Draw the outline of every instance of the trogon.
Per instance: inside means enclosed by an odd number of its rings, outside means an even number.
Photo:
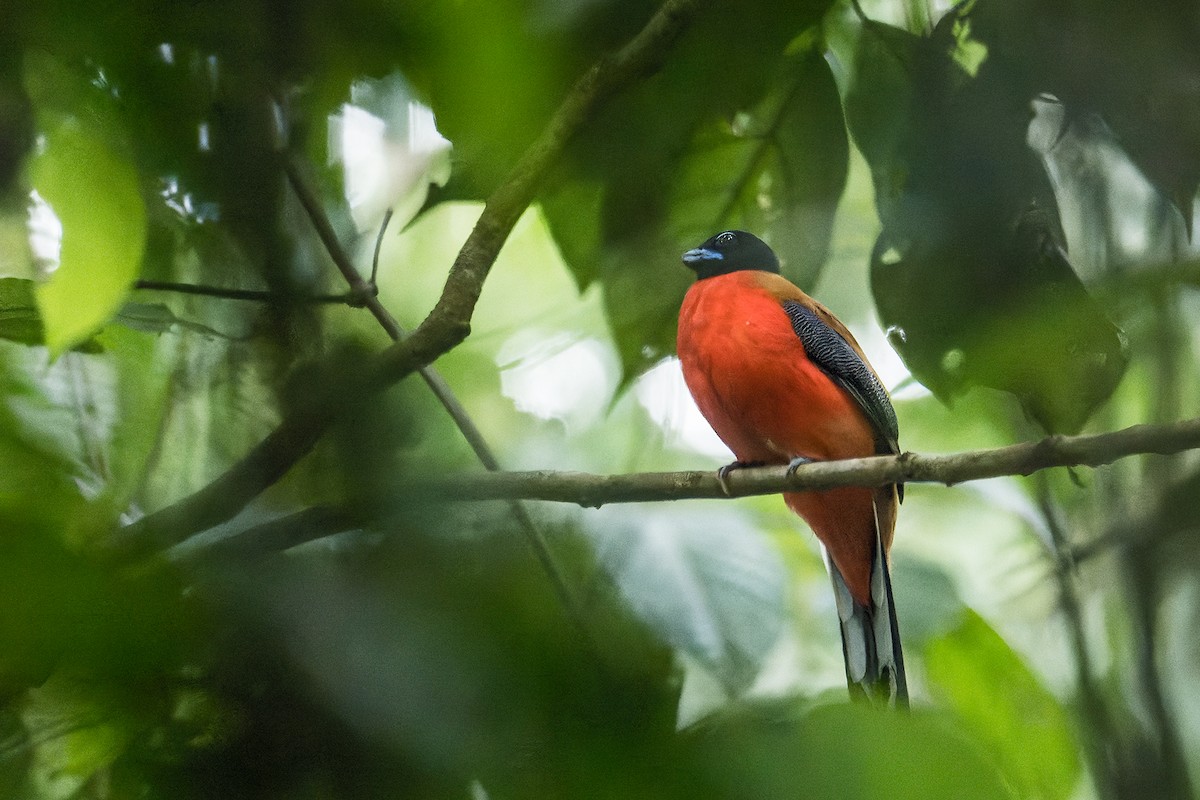
[[[897,419],[886,390],[849,330],[825,307],[780,275],[779,259],[766,243],[743,230],[722,231],[683,255],[683,261],[698,277],[685,296],[679,316],[677,349],[686,382],[701,412],[737,459],[718,472],[723,484],[732,469],[754,465],[801,463],[899,453]],[[853,695],[902,706],[907,704],[907,690],[888,560],[903,486],[892,485],[881,488],[848,487],[816,492],[784,493],[785,504],[808,523],[824,547],[838,610],[847,680]]]

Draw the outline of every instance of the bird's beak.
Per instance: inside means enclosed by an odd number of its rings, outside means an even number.
[[[717,251],[707,248],[701,247],[686,251],[682,256],[682,260],[684,264],[694,269],[700,264],[707,261],[723,260],[723,254]]]

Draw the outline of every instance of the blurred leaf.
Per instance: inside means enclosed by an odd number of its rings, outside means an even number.
[[[45,352],[6,342],[0,342],[0,462],[5,466],[0,472],[0,508],[39,519],[64,523],[80,498],[75,481],[81,471],[77,421],[74,411],[57,393],[61,388],[55,381],[41,379],[45,368]]]
[[[1026,144],[1030,100],[1021,82],[1013,80],[1008,65],[973,39],[966,20],[951,11],[928,38],[917,39],[877,24],[862,29],[857,73],[848,98],[850,124],[872,167],[880,217],[885,225],[870,260],[872,289],[882,322],[913,375],[945,401],[972,386],[987,386],[1015,393],[1030,416],[1051,431],[1076,432],[1119,383],[1127,361],[1122,335],[1087,292],[1064,254],[1055,198],[1044,167]]]
[[[45,345],[43,323],[36,304],[35,290],[36,284],[32,280],[20,278],[0,278],[0,338],[28,345]],[[72,350],[85,353],[97,353],[102,350],[102,346],[96,337],[90,337],[73,346]]]
[[[228,674],[235,681],[227,690],[248,712],[245,728],[229,741],[217,743],[217,751],[269,753],[279,748],[279,759],[253,759],[234,780],[245,781],[277,770],[285,781],[326,768],[293,748],[297,725],[307,732],[327,714],[340,721],[333,731],[317,729],[301,739],[323,749],[329,740],[352,743],[351,752],[375,752],[420,774],[457,778],[459,788],[478,779],[494,797],[644,797],[642,786],[654,784],[675,740],[675,710],[678,693],[669,650],[656,643],[620,604],[586,603],[591,636],[584,639],[564,612],[521,536],[511,528],[505,508],[438,507],[410,497],[397,517],[368,536],[349,535],[333,545],[319,543],[261,570],[233,560],[197,589],[212,602],[240,610],[232,636],[239,646],[211,653],[218,663],[242,663]],[[245,670],[273,675],[271,693],[299,695],[291,710],[245,691]],[[569,528],[559,528],[549,540],[560,543],[578,535]],[[287,728],[272,723],[279,716],[290,717]],[[371,792],[361,797],[410,796]]]
[[[902,551],[893,553],[893,583],[896,603],[899,613],[905,649],[934,637],[939,637],[959,624],[964,608],[962,599],[951,576],[938,564]]]
[[[885,227],[895,224],[900,213],[900,200],[908,182],[910,169],[906,154],[915,125],[914,115],[915,71],[923,43],[921,37],[883,23],[871,22],[864,25],[858,39],[854,77],[845,97],[845,116],[856,145],[871,167],[878,214]]]
[[[968,797],[978,800],[1016,797],[981,747],[952,715],[915,710],[910,714],[897,714],[857,705],[822,705],[804,713],[791,701],[751,704],[704,720],[689,732],[698,796],[724,798],[810,798],[824,800],[936,800]]]
[[[62,676],[57,676],[31,693],[23,712],[25,723],[39,743],[35,749],[28,780],[36,796],[50,800],[66,800],[77,796],[98,771],[111,765],[123,752],[128,742],[130,730],[119,706],[100,687],[77,682]]]
[[[733,124],[711,124],[701,129],[684,157],[672,193],[669,214],[669,234],[675,242],[697,244],[723,229],[746,229],[761,235],[780,256],[783,274],[802,287],[810,289],[827,257],[834,216],[845,184],[848,165],[848,144],[839,95],[828,64],[820,51],[809,45],[786,59],[766,98],[752,111],[738,115]]]
[[[978,39],[1019,68],[1018,78],[1031,97],[1038,92],[1048,93],[1063,103],[1074,121],[1098,114],[1115,134],[1115,138],[1146,177],[1180,212],[1190,233],[1194,198],[1200,185],[1200,51],[1196,46],[1196,32],[1200,27],[1200,10],[1191,0],[1166,0],[1148,5],[1128,1],[1090,0],[1064,5],[1010,0],[979,0],[961,16],[972,23]]]
[[[0,278],[0,338],[27,344],[39,344],[43,342],[43,331],[41,318],[37,310],[32,281],[14,278]]]
[[[59,264],[50,280],[34,290],[45,329],[47,346],[56,355],[90,336],[116,313],[139,271],[146,233],[146,215],[135,170],[105,144],[78,125],[64,123],[46,134],[46,147],[31,161],[30,172],[32,186],[56,213],[64,229]]]
[[[70,559],[50,538],[51,534],[30,509],[13,508],[7,503],[0,516],[5,531],[0,537],[0,574],[7,588],[0,602],[0,637],[6,643],[0,658],[0,704],[5,704],[20,692],[45,681],[57,665],[61,655],[71,644],[66,618],[71,595],[78,587],[68,589],[68,583],[80,577]]]
[[[407,76],[423,94],[435,113],[440,131],[454,143],[455,173],[446,195],[457,199],[486,197],[538,133],[570,85],[601,52],[616,47],[641,27],[657,5],[649,0],[617,0],[585,4],[549,4],[523,0],[460,3],[435,0],[431,2],[396,4],[389,10],[398,35],[390,46]]]
[[[932,691],[944,703],[957,712],[1000,765],[1004,775],[1022,798],[1064,799],[1073,796],[1080,775],[1079,746],[1072,735],[1067,712],[995,630],[974,612],[966,611],[959,628],[926,645],[925,665]]]
[[[164,355],[159,339],[118,325],[109,325],[98,335],[111,362],[111,368],[116,380],[115,414],[108,442],[105,495],[117,510],[127,509],[132,496],[145,480],[145,470],[153,452],[160,445],[172,382],[171,363]]]
[[[29,733],[16,711],[9,707],[0,705],[0,796],[9,797],[19,797],[25,794],[26,775],[32,762],[32,751]]]
[[[659,517],[643,507],[633,528],[627,515],[600,511],[592,536],[600,566],[611,576],[635,615],[674,647],[686,652],[710,670],[733,695],[744,691],[758,674],[767,653],[781,631],[786,615],[787,576],[779,557],[768,542],[733,513],[688,514],[677,508]]]

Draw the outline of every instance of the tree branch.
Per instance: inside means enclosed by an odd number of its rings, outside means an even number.
[[[881,486],[893,483],[931,482],[949,485],[992,477],[1029,474],[1052,467],[1097,466],[1136,454],[1172,454],[1200,447],[1200,418],[1163,425],[1138,425],[1115,432],[1075,436],[1055,436],[1000,448],[941,455],[904,454],[804,464],[789,477],[786,465],[736,470],[727,477],[728,494],[713,471],[603,475],[569,472],[535,471],[446,476],[420,484],[420,489],[447,499],[467,500],[520,499],[553,501],[596,507],[610,503],[739,497],[851,486]]]
[[[667,0],[639,33],[622,50],[592,66],[572,88],[545,129],[523,155],[505,181],[489,197],[484,210],[452,266],[442,294],[433,311],[410,336],[382,355],[379,378],[389,383],[412,372],[416,365],[428,363],[458,344],[469,334],[471,317],[486,278],[503,243],[526,208],[531,203],[544,176],[573,137],[595,111],[626,85],[659,69],[667,53],[693,15],[700,0]]]
[[[541,182],[568,143],[595,112],[624,87],[660,68],[673,44],[693,16],[701,0],[666,0],[645,26],[618,54],[599,61],[576,82],[541,134],[527,150],[504,182],[491,194],[473,230],[455,260],[438,303],[412,334],[398,341],[374,359],[356,385],[320,390],[308,403],[285,418],[278,427],[229,470],[201,490],[130,525],[99,546],[100,556],[125,560],[165,548],[211,526],[230,519],[308,453],[337,416],[347,394],[360,397],[382,391],[457,346],[469,334],[471,317],[488,273],[517,220],[532,201]]]

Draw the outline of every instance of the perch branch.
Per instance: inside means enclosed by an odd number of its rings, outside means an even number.
[[[1162,425],[1139,425],[1113,432],[1074,436],[1056,436],[999,448],[940,455],[904,454],[803,464],[790,477],[785,466],[737,469],[727,477],[728,495],[713,471],[603,475],[569,472],[535,471],[445,476],[420,485],[420,489],[448,499],[469,500],[520,499],[562,502],[594,507],[612,503],[739,497],[850,486],[880,486],[896,482],[953,484],[993,477],[1030,474],[1051,467],[1098,466],[1136,454],[1172,454],[1200,447],[1200,418]]]

